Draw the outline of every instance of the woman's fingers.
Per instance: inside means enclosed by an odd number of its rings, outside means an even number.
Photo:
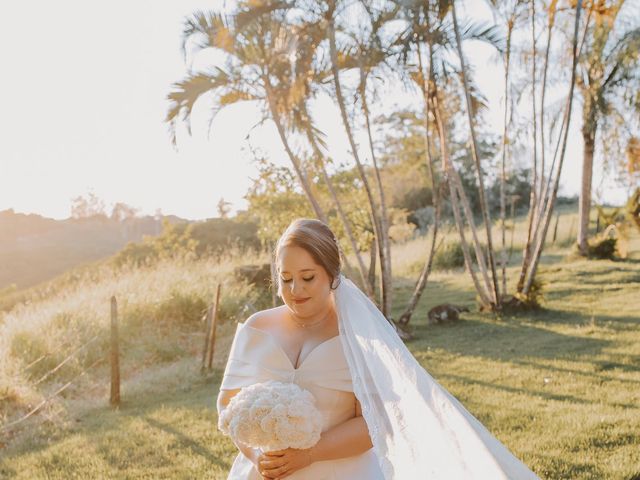
[[[287,466],[284,466],[265,471],[265,473],[269,476],[273,478],[279,478],[283,475],[288,471],[288,467]]]
[[[260,474],[267,478],[277,480],[289,476],[290,472],[289,459],[286,457],[287,449],[267,452],[260,455],[259,460]]]
[[[270,456],[283,456],[286,452],[286,450],[275,450],[277,451],[264,452],[263,455]]]
[[[264,470],[269,470],[273,469],[278,468],[284,465],[287,462],[283,459],[279,458],[278,459],[268,460],[263,460],[259,462],[260,468]]]

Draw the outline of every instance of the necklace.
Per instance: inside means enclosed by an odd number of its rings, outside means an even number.
[[[325,322],[327,318],[331,315],[330,311],[326,316],[315,322],[311,323],[306,323],[295,320],[295,317],[291,317],[294,323],[295,323],[300,327],[305,328],[309,328],[314,327],[321,324]]]

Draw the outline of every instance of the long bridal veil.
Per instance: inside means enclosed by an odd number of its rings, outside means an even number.
[[[386,480],[450,480],[455,479],[476,480],[525,480],[538,478],[501,443],[454,397],[435,381],[416,360],[392,327],[373,303],[352,281],[341,275],[335,297],[343,348],[353,381],[355,395],[361,403],[363,415],[369,429],[374,449]]]

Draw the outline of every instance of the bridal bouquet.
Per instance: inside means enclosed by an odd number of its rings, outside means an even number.
[[[260,448],[264,451],[280,450],[287,448],[306,449],[316,444],[320,438],[322,423],[322,417],[315,405],[315,398],[310,392],[293,383],[286,383],[275,381],[268,381],[242,388],[231,400],[219,417],[218,428],[227,435],[253,448]]]

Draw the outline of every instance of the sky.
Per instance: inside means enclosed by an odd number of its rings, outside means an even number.
[[[187,71],[180,47],[183,18],[196,11],[226,7],[225,0],[135,1],[86,2],[78,0],[9,2],[0,18],[0,57],[3,61],[3,74],[0,78],[0,101],[4,111],[0,121],[0,210],[8,209],[60,219],[70,217],[71,198],[92,193],[105,201],[108,210],[115,202],[123,202],[138,208],[141,214],[154,214],[156,210],[194,220],[217,216],[217,204],[221,197],[232,203],[233,211],[247,207],[243,197],[257,172],[247,150],[247,133],[252,146],[259,148],[276,164],[289,165],[273,123],[255,127],[261,116],[258,107],[249,103],[224,109],[213,122],[211,132],[207,134],[205,101],[195,107],[192,136],[179,129],[177,150],[172,147],[164,119],[168,105],[166,98],[172,83],[181,79]],[[489,50],[478,46],[469,46],[469,60],[477,67],[477,82],[492,106],[486,118],[501,132],[502,68],[488,60]],[[315,115],[328,140],[330,153],[339,161],[349,162],[348,148],[337,108],[325,99],[316,104]],[[577,194],[580,181],[580,140],[574,123],[562,181],[562,194]],[[406,98],[390,95],[379,102],[382,109],[406,102]],[[604,199],[621,203],[625,192],[612,187]],[[198,58],[196,66],[219,62],[222,57],[206,54]],[[484,0],[469,0],[466,8],[480,8],[488,16]],[[594,187],[601,181],[596,167]]]

